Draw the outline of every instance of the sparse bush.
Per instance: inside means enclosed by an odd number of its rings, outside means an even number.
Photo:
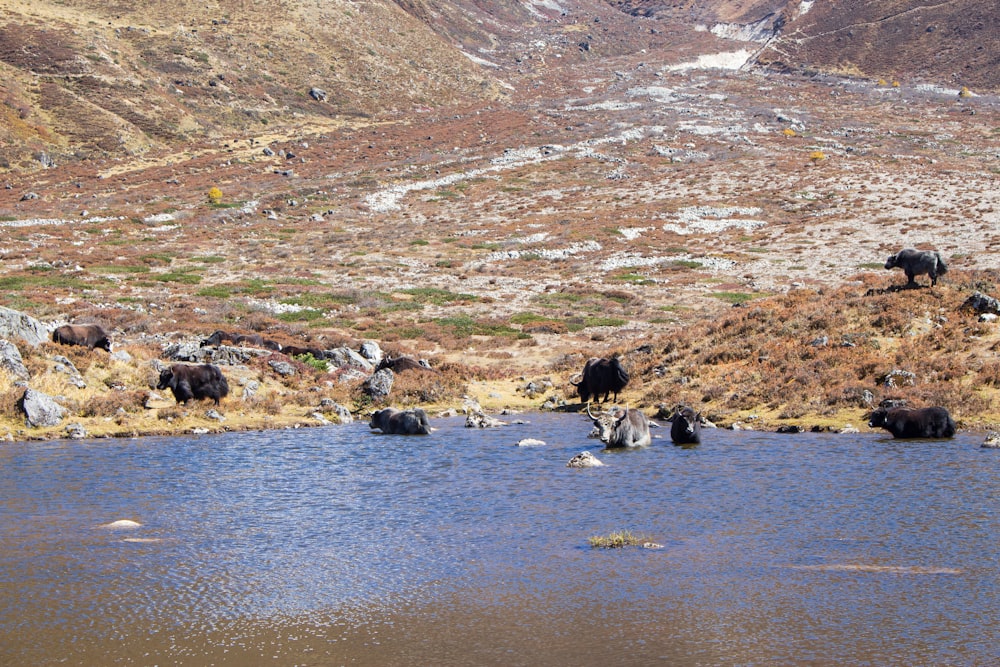
[[[145,405],[150,396],[149,392],[140,390],[128,392],[114,391],[99,394],[84,401],[80,410],[81,417],[112,417],[121,410],[127,413],[141,412],[145,410]]]

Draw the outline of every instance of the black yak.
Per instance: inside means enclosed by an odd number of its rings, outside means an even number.
[[[614,400],[617,401],[619,392],[623,390],[629,381],[629,374],[621,365],[617,358],[608,359],[594,357],[587,361],[581,375],[581,381],[575,382],[570,378],[570,383],[577,388],[581,403],[588,403],[592,397],[600,402],[605,402],[610,394],[614,394]],[[599,398],[603,393],[604,399]]]
[[[216,347],[224,342],[228,342],[235,346],[241,346],[245,345],[278,351],[282,351],[282,346],[275,341],[265,338],[258,334],[244,334],[236,332],[228,332],[221,330],[217,330],[201,341],[200,346],[203,347],[209,346]]]
[[[411,357],[404,356],[394,357],[387,356],[380,361],[375,370],[389,369],[398,374],[404,371],[411,370],[433,370],[426,362],[417,360]]]
[[[672,442],[677,445],[687,445],[700,443],[701,419],[700,414],[696,414],[692,408],[687,406],[677,406],[671,420],[672,421],[670,434]]]
[[[950,438],[956,433],[956,425],[945,407],[910,408],[900,407],[888,408],[880,407],[871,413],[869,420],[869,426],[873,428],[880,427],[889,431],[896,438],[904,439],[911,438]]]
[[[90,349],[101,348],[111,352],[111,342],[106,332],[101,326],[94,324],[81,324],[79,325],[63,325],[55,329],[52,333],[52,340],[57,343],[68,345],[75,345],[84,346]]]
[[[598,415],[592,414],[588,403],[587,414],[592,419],[597,431],[597,437],[609,448],[627,448],[648,446],[651,442],[651,436],[649,428],[649,420],[641,411],[628,408],[602,412]]]
[[[902,268],[908,280],[907,285],[916,285],[915,276],[927,274],[930,278],[932,286],[936,285],[937,278],[947,272],[947,267],[940,253],[933,251],[921,251],[911,248],[906,248],[888,258],[885,264],[885,269]]]
[[[218,367],[211,364],[193,365],[175,364],[161,371],[156,389],[170,388],[177,402],[182,404],[192,399],[199,400],[206,398],[212,398],[217,407],[222,397],[228,396],[229,390],[228,382]]]
[[[384,434],[415,435],[425,435],[430,434],[431,430],[426,412],[422,409],[418,408],[399,410],[395,408],[385,408],[372,414],[370,422],[370,429],[379,429]]]

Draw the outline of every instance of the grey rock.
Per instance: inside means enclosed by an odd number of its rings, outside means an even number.
[[[50,396],[32,389],[27,389],[18,403],[19,409],[24,413],[26,424],[30,427],[44,427],[58,425],[65,416],[67,411]]]
[[[592,454],[588,450],[576,455],[567,463],[567,467],[574,468],[584,468],[605,466],[605,464]]]
[[[30,374],[24,364],[18,348],[12,343],[6,340],[0,339],[0,369],[2,369],[18,380],[26,380],[30,379]]]
[[[50,329],[38,320],[18,311],[4,307],[0,307],[0,337],[7,339],[20,339],[32,346],[36,346],[48,340],[50,333]]]
[[[259,390],[260,386],[259,382],[255,380],[250,380],[244,386],[242,394],[242,398],[244,401],[254,397]]]
[[[309,94],[314,100],[323,102],[327,101],[327,92],[322,89],[316,87],[310,88]]]
[[[977,291],[967,298],[961,308],[969,308],[980,314],[987,313],[991,313],[996,314],[1000,313],[1000,301],[994,298]]]
[[[381,348],[377,342],[369,340],[362,342],[359,352],[361,356],[372,364],[376,365],[384,359],[384,354]]]
[[[82,424],[78,423],[73,423],[66,426],[64,430],[68,439],[84,439],[88,437],[88,434]]]
[[[386,368],[376,372],[365,381],[362,386],[362,390],[376,402],[384,401],[389,395],[393,385],[395,376],[392,370]]]
[[[369,372],[374,371],[374,364],[361,354],[347,347],[339,347],[325,351],[325,359],[332,365],[338,368],[349,367],[359,368]]]
[[[286,361],[271,360],[267,363],[274,371],[283,377],[290,377],[295,375],[297,373],[293,365]]]

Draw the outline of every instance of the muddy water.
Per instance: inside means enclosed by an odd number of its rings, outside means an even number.
[[[0,665],[570,665],[986,665],[1000,661],[1000,606],[997,546],[1000,541],[1000,451],[980,449],[981,436],[965,435],[950,441],[898,443],[882,435],[788,435],[709,431],[698,449],[673,448],[663,428],[651,447],[637,452],[603,452],[587,437],[588,423],[575,415],[529,415],[530,424],[487,430],[464,429],[461,420],[434,420],[437,431],[429,437],[405,438],[374,435],[363,425],[276,432],[114,441],[0,444]],[[586,538],[626,528],[664,545],[662,549],[594,550]],[[593,450],[607,467],[574,471],[564,463],[583,449]],[[513,444],[525,436],[543,439],[544,447],[520,448]],[[108,526],[125,519],[142,525]]]

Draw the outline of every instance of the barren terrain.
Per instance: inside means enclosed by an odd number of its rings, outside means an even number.
[[[746,44],[709,37],[678,50],[654,44],[635,52],[574,62],[487,67],[494,93],[433,105],[321,117],[271,114],[269,122],[146,147],[129,157],[110,154],[0,174],[0,250],[4,287],[0,303],[48,322],[93,320],[107,325],[135,360],[124,365],[93,352],[91,388],[82,393],[62,386],[45,360],[62,351],[47,343],[32,363],[48,389],[84,405],[110,376],[121,376],[128,391],[149,390],[149,365],[170,341],[196,340],[217,329],[257,330],[284,343],[355,346],[370,338],[389,351],[426,358],[443,371],[440,392],[422,395],[418,380],[389,401],[460,408],[464,393],[490,408],[538,408],[546,398],[574,401],[568,380],[588,356],[624,355],[634,379],[624,400],[650,410],[682,401],[696,403],[716,420],[860,426],[867,400],[902,395],[916,402],[945,401],[967,427],[1000,423],[992,379],[998,333],[958,307],[977,289],[996,295],[1000,230],[1000,117],[995,94],[965,94],[944,84],[770,72],[742,67]],[[326,394],[362,413],[368,408],[354,383],[301,369],[294,381],[277,376],[264,363],[231,369],[233,383],[260,380],[273,398],[263,418],[235,392],[222,404],[229,422],[207,422],[200,407],[156,419],[171,401],[90,419],[87,431],[129,434],[190,427],[279,426],[308,423],[312,405]],[[950,272],[935,289],[888,291],[904,277],[880,268],[888,255],[904,247],[937,248],[948,261]],[[898,368],[915,373],[913,386],[887,387],[885,375]],[[12,438],[46,434],[24,431],[11,408],[5,427]],[[538,394],[514,391],[541,377],[552,387]],[[767,366],[781,351],[790,376]],[[7,382],[8,406],[18,389]]]

